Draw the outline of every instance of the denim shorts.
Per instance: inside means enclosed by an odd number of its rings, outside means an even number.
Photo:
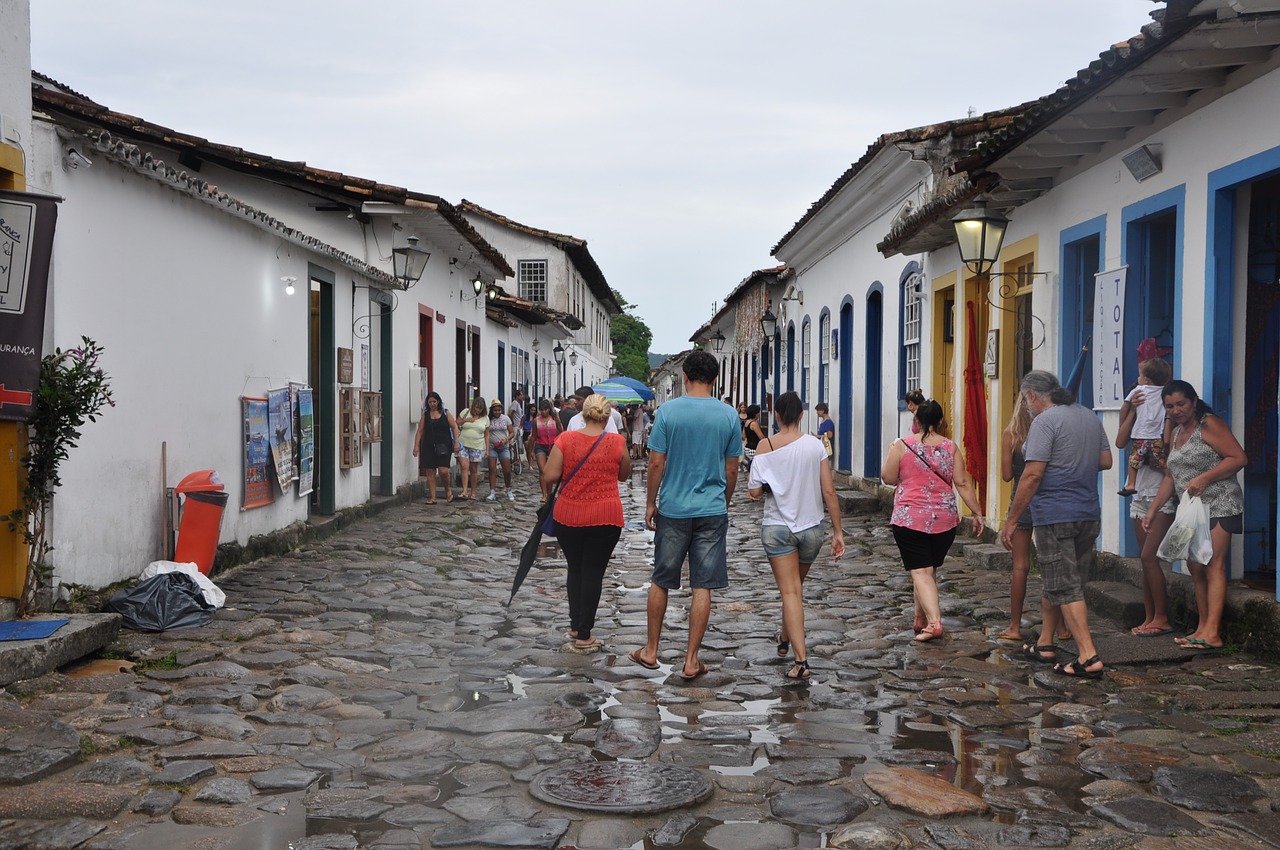
[[[461,448],[460,453],[461,457],[471,462],[476,463],[480,462],[483,458],[484,453],[484,449],[472,449],[465,446]]]
[[[550,451],[553,445],[539,444],[535,444],[535,455],[549,456]]]
[[[681,586],[681,570],[687,556],[689,563],[689,583],[692,588],[705,589],[722,589],[728,587],[726,537],[729,519],[726,514],[678,519],[666,517],[659,513],[656,518],[655,553],[652,581],[656,585],[671,591]]]
[[[816,560],[820,552],[824,536],[824,527],[820,524],[794,533],[786,525],[765,525],[761,527],[761,539],[766,555],[772,558],[798,553],[800,564],[811,564]]]
[[[490,456],[500,460],[511,460],[511,452],[510,443],[505,443],[500,446],[495,445],[492,448]]]

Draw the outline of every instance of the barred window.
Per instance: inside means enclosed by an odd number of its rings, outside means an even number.
[[[819,341],[819,373],[818,402],[829,402],[830,357],[831,351],[831,330],[830,323],[831,317],[830,313],[824,313],[820,318]]]
[[[801,348],[801,372],[800,395],[802,400],[807,402],[810,377],[811,351],[811,323],[807,316],[802,325]]]
[[[903,323],[902,332],[904,363],[904,371],[903,380],[907,389],[921,387],[921,341],[923,304],[918,274],[912,274],[903,284]]]
[[[520,297],[525,300],[538,303],[546,303],[547,297],[548,270],[546,260],[518,260],[518,280]]]

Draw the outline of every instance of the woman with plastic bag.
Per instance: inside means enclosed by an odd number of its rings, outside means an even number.
[[[1187,381],[1175,380],[1165,384],[1161,396],[1167,415],[1173,426],[1164,480],[1143,521],[1143,527],[1150,531],[1163,504],[1175,495],[1199,498],[1207,510],[1209,533],[1212,543],[1210,559],[1203,559],[1203,553],[1190,552],[1206,562],[1188,558],[1188,567],[1194,583],[1199,624],[1195,631],[1176,641],[1190,649],[1211,650],[1223,647],[1220,628],[1226,592],[1226,562],[1232,535],[1243,532],[1243,495],[1235,475],[1248,463],[1245,452],[1224,421],[1215,415]],[[1192,499],[1185,508],[1181,507],[1169,534],[1177,533],[1182,512],[1197,510]],[[1188,543],[1194,549],[1194,527]]]

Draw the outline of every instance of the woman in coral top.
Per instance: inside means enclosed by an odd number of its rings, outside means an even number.
[[[935,574],[954,540],[959,520],[956,493],[973,513],[973,533],[975,537],[981,534],[985,522],[959,447],[938,432],[944,418],[941,407],[936,401],[926,400],[918,406],[914,419],[920,433],[893,441],[883,464],[882,479],[885,484],[896,485],[891,527],[906,569],[911,575],[915,601],[915,641],[924,642],[944,636]]]
[[[618,484],[631,476],[631,464],[624,438],[618,433],[604,433],[612,409],[609,401],[603,395],[593,394],[584,401],[582,413],[586,428],[579,431],[566,431],[558,436],[542,471],[542,483],[545,490],[563,479],[567,479],[558,494],[553,511],[557,537],[568,564],[566,587],[570,613],[570,636],[575,647],[586,650],[597,649],[602,643],[591,635],[601,594],[604,573],[624,523]]]

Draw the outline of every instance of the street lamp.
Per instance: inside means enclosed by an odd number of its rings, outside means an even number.
[[[777,323],[777,319],[768,306],[760,321],[761,327],[766,337],[772,339],[776,333]]]
[[[557,365],[563,365],[565,358],[565,350],[560,341],[557,341],[552,352],[554,360]]]
[[[1009,219],[998,211],[988,210],[986,201],[978,200],[972,209],[964,211],[952,219],[961,261],[974,275],[986,275],[993,269],[998,260]]]
[[[725,335],[719,329],[712,335],[711,340],[712,348],[715,353],[719,353],[723,351],[726,339]]]
[[[578,360],[578,354],[575,348],[570,347],[568,357],[571,368],[572,367],[576,367]]]
[[[417,247],[418,237],[410,235],[407,239],[408,246],[393,249],[393,261],[394,277],[398,280],[407,288],[415,284],[420,278],[430,257],[431,253]]]

